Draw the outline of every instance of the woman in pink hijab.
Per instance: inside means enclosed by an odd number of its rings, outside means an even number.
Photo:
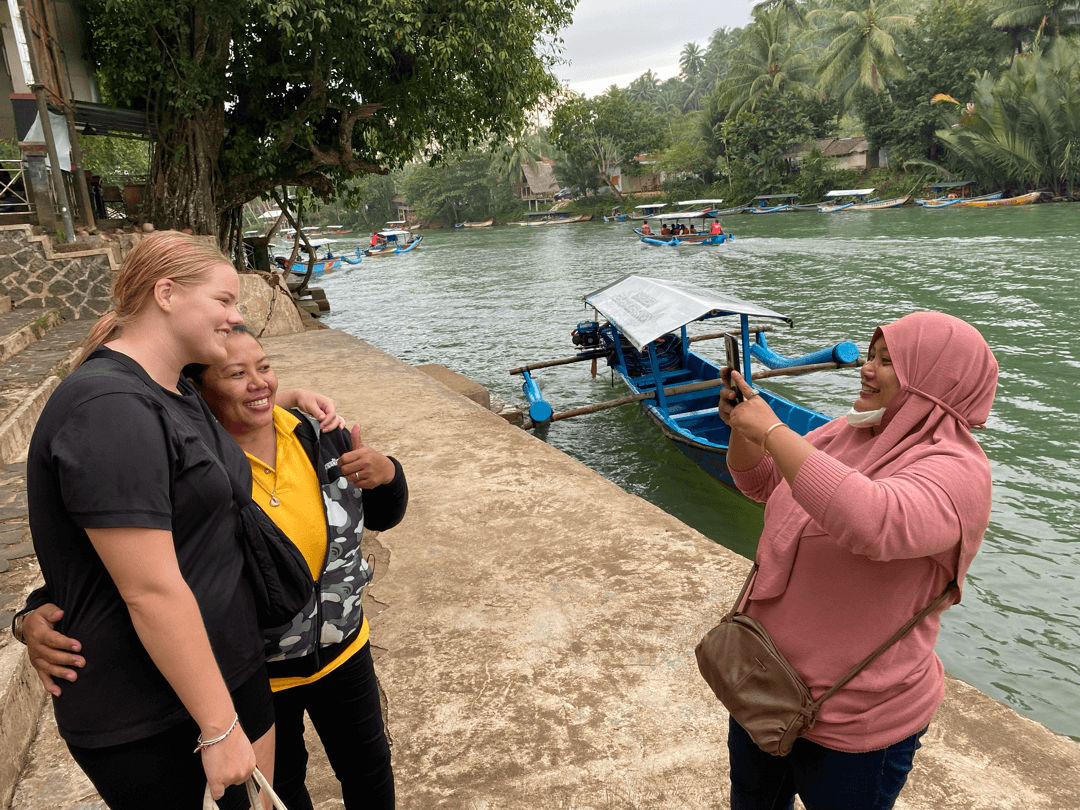
[[[969,431],[984,426],[995,394],[998,366],[981,334],[964,321],[940,312],[913,313],[875,330],[861,376],[861,391],[850,412],[803,437],[787,427],[737,371],[730,374],[745,400],[736,405],[734,390],[723,389],[719,413],[732,429],[727,465],[740,491],[766,504],[764,528],[757,549],[758,574],[744,610],[764,625],[778,648],[818,698],[954,581],[958,587],[944,604],[957,603],[965,574],[987,527],[992,503],[989,461]],[[792,807],[797,793],[809,810],[889,810],[904,785],[920,740],[944,694],[944,670],[934,651],[942,610],[935,610],[823,704],[815,726],[782,758],[762,752],[733,720],[729,729],[732,810],[781,810]]]

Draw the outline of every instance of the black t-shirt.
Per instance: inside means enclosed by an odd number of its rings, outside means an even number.
[[[231,690],[259,669],[263,654],[250,587],[242,572],[243,557],[236,535],[236,511],[228,475],[251,478],[247,459],[186,380],[179,381],[180,395],[160,387],[130,357],[102,347],[58,386],[43,410],[30,443],[27,468],[29,514],[35,547],[48,590],[66,612],[58,630],[81,641],[86,662],[75,683],[66,684],[54,707],[63,739],[82,747],[103,747],[145,738],[188,718],[186,711],[139,641],[125,604],[83,529],[138,527],[171,531],[181,573],[197,600],[218,665]]]

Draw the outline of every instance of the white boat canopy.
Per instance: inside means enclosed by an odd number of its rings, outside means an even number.
[[[675,212],[659,213],[650,218],[657,220],[683,220],[707,218],[716,219],[704,211],[686,211],[682,212]]]
[[[398,229],[386,229],[378,232],[378,235],[384,237],[392,237],[407,236],[411,235],[410,231]]]
[[[300,245],[301,249],[307,249],[307,245],[314,249],[330,244],[330,240],[326,239],[309,239],[306,246],[302,241]]]
[[[850,196],[864,196],[868,195],[874,191],[874,188],[868,188],[864,189],[833,190],[826,193],[824,197],[828,198]]]
[[[281,216],[282,212],[280,209],[271,209],[261,214],[259,218],[267,220],[272,219],[277,219]]]
[[[781,320],[792,326],[791,319],[772,310],[732,297],[689,284],[630,274],[585,296],[584,300],[612,323],[638,350],[665,334],[676,330],[711,313],[719,315],[743,315]]]
[[[718,204],[722,203],[724,199],[702,199],[698,200],[677,201],[676,205],[695,205]]]
[[[398,220],[394,221],[389,221],[384,224],[391,227],[396,226],[403,226],[407,224],[407,220]]]
[[[665,207],[668,205],[665,203],[658,204],[646,204],[635,206],[633,210],[656,209]]]

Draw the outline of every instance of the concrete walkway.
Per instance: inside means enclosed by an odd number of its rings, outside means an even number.
[[[266,344],[284,384],[301,384],[334,396],[347,419],[360,422],[365,442],[400,459],[407,473],[412,497],[404,523],[377,538],[390,562],[370,587],[372,636],[378,673],[386,695],[400,807],[489,809],[726,808],[726,714],[697,673],[692,647],[732,601],[749,564],[651,504],[628,494],[582,465],[392,357],[335,330],[271,339]],[[897,806],[906,810],[1080,808],[1080,747],[954,679]],[[311,786],[319,799],[333,794],[324,773]]]
[[[698,675],[692,651],[697,639],[727,610],[749,563],[670,516],[417,370],[339,331],[319,330],[264,341],[284,386],[301,385],[332,395],[347,420],[360,422],[366,443],[401,460],[412,491],[404,523],[372,539],[377,576],[366,597],[377,670],[385,694],[400,809],[459,808],[466,810],[606,810],[644,808],[727,808],[726,714]],[[1067,810],[1080,807],[1080,746],[952,679],[945,704],[935,718],[898,807],[902,810]],[[28,777],[56,781],[58,746],[47,725],[34,747]],[[341,807],[336,785],[324,762],[315,758],[309,783],[317,809]],[[24,781],[17,794],[19,808],[56,807]],[[65,807],[98,807],[72,785]]]

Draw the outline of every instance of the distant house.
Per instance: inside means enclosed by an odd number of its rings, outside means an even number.
[[[405,221],[411,224],[415,224],[416,220],[412,208],[407,204],[403,195],[397,194],[392,199],[391,204],[395,220],[400,221]]]
[[[538,210],[549,208],[554,201],[554,196],[560,187],[555,175],[553,161],[541,158],[533,163],[523,162],[515,186],[515,196],[528,203],[529,210]]]
[[[871,151],[866,137],[859,136],[848,138],[830,138],[822,139],[810,144],[805,144],[782,156],[786,159],[798,163],[816,146],[825,157],[832,158],[836,161],[835,168],[863,171],[875,168],[884,168],[889,166],[885,149]]]
[[[628,174],[624,171],[611,175],[609,179],[612,186],[622,194],[633,194],[641,192],[658,191],[665,178],[663,171],[647,168],[640,173]],[[642,167],[649,167],[655,165],[657,161],[657,155],[638,155],[633,158],[633,162]]]

